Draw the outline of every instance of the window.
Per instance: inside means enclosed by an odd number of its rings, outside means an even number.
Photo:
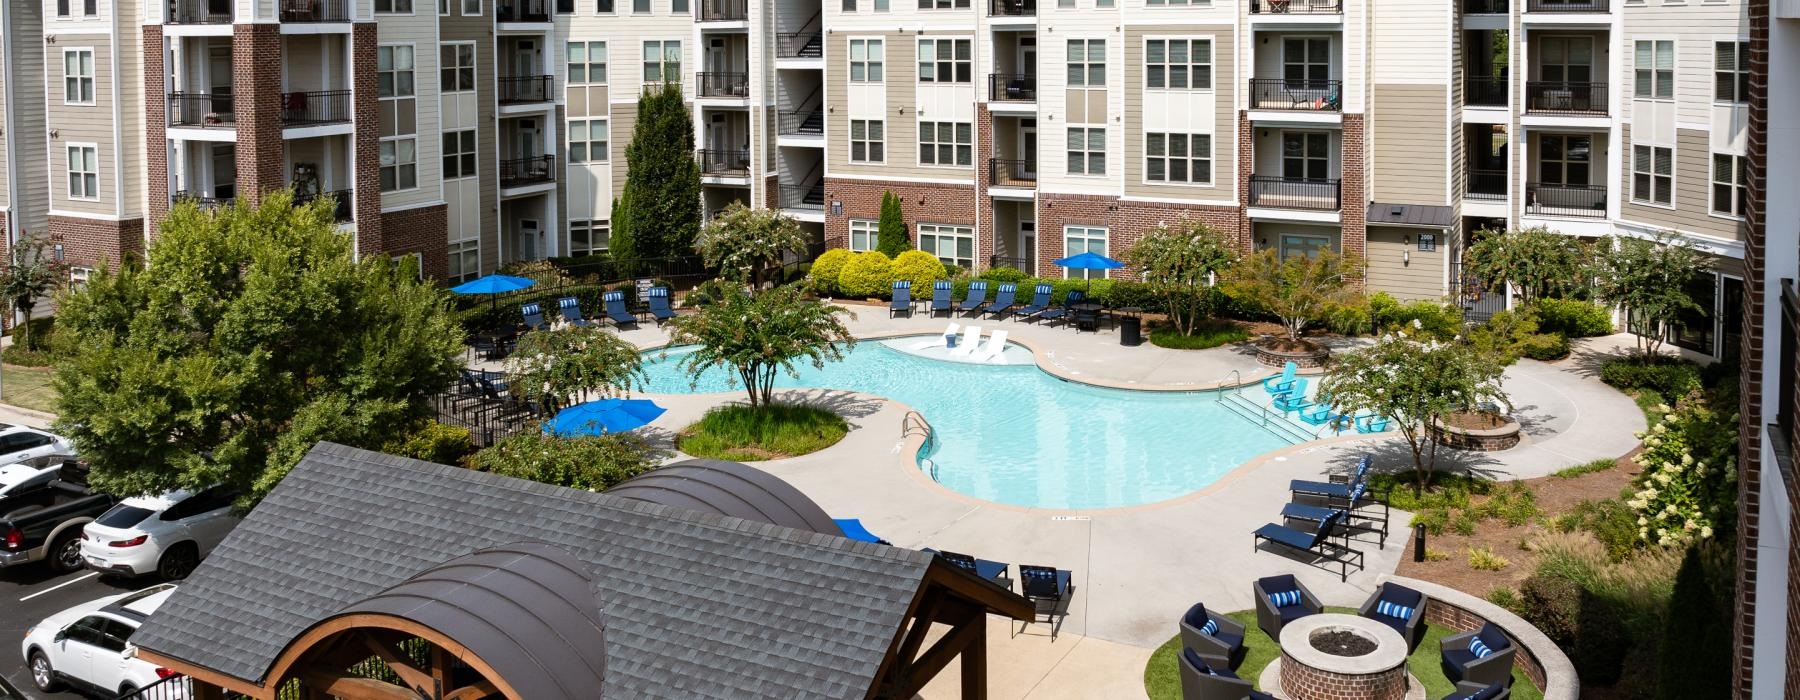
[[[965,122],[919,122],[919,161],[920,165],[967,166],[972,165],[972,124]]]
[[[379,13],[402,14],[409,14],[413,13],[413,4],[412,0],[374,0],[374,12]]]
[[[1068,142],[1068,174],[1104,175],[1106,171],[1106,137],[1104,128],[1070,127],[1067,132]]]
[[[883,39],[851,39],[849,43],[850,65],[850,82],[866,82],[877,83],[883,81],[884,51]]]
[[[1331,65],[1331,40],[1321,37],[1300,37],[1284,39],[1282,65],[1284,81],[1290,89],[1310,89],[1329,84]]]
[[[95,99],[94,66],[94,50],[90,49],[65,49],[63,54],[65,75],[65,104],[93,104]]]
[[[919,40],[919,83],[972,83],[972,68],[971,39],[944,39],[934,40]]]
[[[416,159],[417,139],[409,137],[381,141],[379,150],[380,180],[380,191],[385,192],[417,188],[417,170]]]
[[[56,16],[61,17],[68,17],[70,14],[70,9],[69,0],[57,0],[56,11]]]
[[[445,44],[441,46],[441,89],[445,92],[462,92],[475,90],[475,45],[464,43],[462,44]]]
[[[1741,103],[1748,101],[1749,87],[1749,65],[1748,42],[1716,42],[1715,47],[1715,87],[1714,100],[1718,102]]]
[[[1107,254],[1107,243],[1108,229],[1104,227],[1080,226],[1065,226],[1065,256],[1072,256],[1090,252],[1103,256]],[[1107,277],[1107,270],[1071,269],[1064,269],[1064,277],[1071,279],[1098,279]]]
[[[568,66],[568,83],[573,84],[605,84],[607,79],[607,44],[602,40],[592,42],[569,42],[567,46]]]
[[[1681,309],[1669,325],[1669,341],[1676,346],[1713,356],[1716,325],[1716,310],[1719,293],[1719,276],[1713,273],[1707,272],[1693,276],[1684,286],[1684,291],[1698,307],[1697,309]]]
[[[919,250],[935,255],[946,265],[952,265],[966,270],[974,268],[974,239],[972,227],[930,224],[920,224],[918,228]]]
[[[650,0],[633,0],[633,13],[640,14],[649,13],[651,10],[651,4]]]
[[[875,250],[878,242],[879,221],[864,219],[851,219],[849,223],[849,250],[858,252]]]
[[[1211,59],[1211,41],[1207,39],[1185,39],[1163,40],[1159,39],[1146,41],[1146,87],[1158,89],[1190,89],[1203,90],[1212,88]]]
[[[1712,155],[1711,194],[1711,213],[1725,216],[1740,217],[1744,216],[1747,205],[1748,187],[1748,160],[1743,156],[1716,153]]]
[[[927,10],[932,9],[965,9],[970,7],[969,0],[919,0],[918,4],[918,8]]]
[[[608,119],[578,120],[569,120],[569,158],[571,163],[596,162],[604,162],[609,160],[609,132]]]
[[[1539,138],[1539,184],[1582,187],[1590,184],[1591,168],[1591,137],[1585,136],[1546,134]]]
[[[473,280],[479,276],[479,240],[474,240],[450,243],[447,252],[447,274],[449,283],[453,285]]]
[[[1282,140],[1282,176],[1290,180],[1323,181],[1329,180],[1330,150],[1330,135],[1323,132],[1284,132]]]
[[[463,16],[482,16],[481,4],[481,0],[463,0],[462,5],[462,12]]]
[[[1632,163],[1633,188],[1632,199],[1637,202],[1667,205],[1672,204],[1672,176],[1673,166],[1672,149],[1665,147],[1634,144]]]
[[[1674,90],[1674,42],[1669,40],[1641,40],[1635,42],[1635,97],[1642,99],[1672,99]]]
[[[446,16],[450,14],[450,0],[438,0],[438,11],[439,15]]]
[[[450,179],[473,177],[477,174],[477,165],[476,130],[469,130],[443,132],[443,178]]]
[[[413,73],[414,61],[413,47],[398,45],[378,46],[377,67],[377,85],[379,97],[406,97],[415,95],[414,77]]]
[[[70,199],[98,200],[98,168],[97,145],[83,145],[69,144],[67,148],[68,195]]]
[[[588,255],[608,251],[610,242],[610,221],[601,221],[571,220],[569,228],[570,256]]]
[[[671,0],[671,12],[675,14],[685,14],[691,11],[687,0]]]
[[[83,0],[83,12],[84,16],[91,17],[97,16],[97,0]]]
[[[1281,234],[1280,239],[1280,249],[1277,253],[1282,260],[1296,257],[1317,258],[1321,253],[1332,250],[1331,239],[1326,236],[1297,234]]]
[[[682,58],[680,41],[646,41],[643,45],[644,69],[643,67],[644,83],[681,83],[681,64]]]
[[[87,283],[94,272],[94,268],[79,266],[71,266],[69,269],[70,283],[78,287]]]
[[[843,0],[841,8],[843,12],[849,13],[853,13],[857,11],[857,0]]]
[[[1106,85],[1105,74],[1106,41],[1102,39],[1078,40],[1067,41],[1067,86],[1072,87],[1097,87]]]
[[[596,12],[600,14],[611,14],[616,13],[615,0],[596,0]]]
[[[1151,182],[1207,184],[1212,183],[1211,158],[1211,136],[1204,134],[1171,134],[1151,133],[1146,135],[1146,179]]]
[[[862,163],[881,163],[885,161],[884,145],[885,141],[884,127],[885,122],[881,120],[864,120],[852,119],[850,123],[850,161]]]
[[[1147,5],[1152,7],[1165,5],[1172,6],[1177,6],[1193,4],[1197,6],[1210,4],[1210,0],[1147,0]]]

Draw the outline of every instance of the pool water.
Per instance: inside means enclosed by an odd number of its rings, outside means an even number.
[[[1250,458],[1293,443],[1225,408],[1218,392],[1155,392],[1102,388],[1061,380],[1037,368],[1023,348],[1009,348],[1008,357],[1024,357],[1005,365],[976,365],[922,357],[902,350],[920,342],[919,337],[859,343],[842,361],[817,369],[803,365],[798,379],[782,374],[776,386],[851,390],[891,398],[920,411],[935,432],[935,445],[920,461],[920,467],[946,487],[975,498],[1012,505],[1059,509],[1085,509],[1130,506],[1171,499],[1207,486]],[[678,364],[683,348],[646,352],[647,390],[653,393],[703,393],[739,391],[729,371],[715,368],[704,373],[696,387]]]

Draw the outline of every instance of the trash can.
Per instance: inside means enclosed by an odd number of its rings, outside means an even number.
[[[1141,319],[1136,316],[1125,316],[1119,320],[1120,341],[1123,346],[1136,346],[1142,343],[1141,332]]]

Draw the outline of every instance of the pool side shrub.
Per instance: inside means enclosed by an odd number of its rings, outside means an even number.
[[[613,433],[595,436],[559,437],[531,428],[503,439],[469,457],[467,466],[474,469],[550,484],[586,490],[601,490],[657,467],[668,454],[653,446],[636,433]]]
[[[1604,383],[1623,390],[1639,389],[1653,391],[1666,399],[1678,398],[1702,386],[1700,369],[1694,362],[1671,357],[1659,357],[1648,363],[1636,357],[1611,359],[1602,365],[1600,377]]]
[[[989,268],[981,273],[980,278],[994,282],[1004,282],[1017,283],[1031,278],[1031,276],[1016,268],[1002,266]]]
[[[1736,413],[1728,408],[1714,408],[1709,402],[1696,398],[1683,401],[1647,430],[1638,434],[1645,447],[1633,460],[1645,469],[1638,482],[1639,490],[1625,502],[1638,516],[1640,538],[1653,545],[1672,545],[1724,535],[1728,539],[1736,520],[1736,478],[1735,459]]]
[[[846,248],[834,248],[826,251],[814,260],[808,278],[810,288],[816,293],[823,295],[839,293],[838,281],[842,271],[854,254]]]
[[[1531,359],[1541,361],[1553,361],[1567,357],[1572,350],[1570,341],[1564,335],[1557,333],[1539,333],[1527,337],[1520,346],[1520,354]]]
[[[894,277],[892,261],[884,254],[878,251],[868,251],[854,254],[841,272],[838,279],[838,289],[845,297],[858,298],[878,297],[885,298],[890,294],[892,281]]]
[[[1498,571],[1507,567],[1510,563],[1507,559],[1497,554],[1489,547],[1483,546],[1468,549],[1468,566],[1474,569],[1488,571]]]
[[[1459,307],[1432,301],[1418,301],[1402,304],[1386,292],[1378,292],[1369,299],[1370,320],[1376,332],[1393,330],[1418,323],[1418,329],[1436,338],[1448,339],[1460,334],[1462,327],[1462,313]]]
[[[1540,327],[1543,331],[1557,333],[1576,338],[1608,335],[1614,332],[1611,313],[1607,308],[1591,302],[1571,299],[1547,299],[1537,300],[1530,308],[1534,310],[1538,318]]]
[[[447,425],[434,421],[426,421],[380,447],[381,452],[447,465],[458,464],[474,450],[471,432],[468,428]]]
[[[1250,335],[1248,330],[1228,320],[1216,319],[1208,319],[1197,324],[1192,334],[1181,334],[1178,329],[1168,326],[1159,326],[1152,330],[1150,336],[1152,344],[1161,347],[1173,349],[1208,349],[1231,343],[1241,342],[1249,339]]]
[[[756,407],[740,404],[720,406],[709,410],[702,419],[682,431],[678,444],[678,450],[695,457],[739,461],[757,461],[797,456],[812,453],[835,444],[847,434],[848,424],[842,417],[830,411],[810,406],[780,403]]]
[[[936,280],[948,278],[944,264],[937,258],[929,253],[917,250],[908,250],[899,254],[892,262],[891,281],[907,280],[911,282],[912,296],[916,298],[930,298],[933,284]],[[891,295],[891,282],[888,289]]]

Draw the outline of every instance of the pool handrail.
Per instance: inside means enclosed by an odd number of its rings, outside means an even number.
[[[921,413],[915,410],[908,410],[902,417],[901,421],[902,429],[902,439],[920,434],[923,438],[916,455],[916,460],[929,466],[931,476],[934,482],[938,480],[936,463],[927,456],[935,445],[935,431]]]

